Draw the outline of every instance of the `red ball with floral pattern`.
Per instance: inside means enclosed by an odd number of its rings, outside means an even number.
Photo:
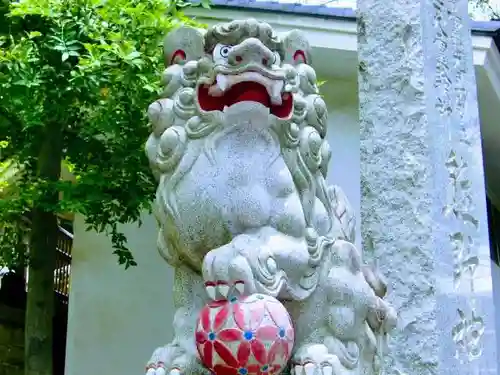
[[[216,301],[206,305],[201,311],[196,328],[196,344],[200,358],[204,365],[216,375],[278,375],[285,367],[290,358],[294,342],[294,329],[289,315],[285,307],[275,298],[260,294],[254,294],[247,297],[235,297],[222,301]]]

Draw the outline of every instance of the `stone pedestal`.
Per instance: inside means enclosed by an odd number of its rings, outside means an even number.
[[[486,208],[481,143],[471,45],[466,0],[358,0],[359,54],[359,82],[361,133],[362,225],[364,255],[367,262],[375,260],[391,282],[390,299],[399,313],[399,330],[393,336],[384,369],[384,374],[497,374],[498,369]]]

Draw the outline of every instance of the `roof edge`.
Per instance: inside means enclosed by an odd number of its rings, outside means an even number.
[[[235,0],[212,0],[212,8],[223,8],[251,10],[263,12],[275,12],[309,16],[330,19],[341,19],[355,21],[356,19],[356,12],[351,8],[338,8],[323,6],[308,5],[289,3],[281,3],[277,1]]]
[[[277,1],[236,0],[212,0],[212,8],[226,8],[237,10],[251,10],[268,13],[269,12],[275,12],[309,16],[327,19],[339,19],[349,21],[356,21],[356,11],[351,8],[340,8],[330,7],[323,5],[305,5],[297,3],[281,3]],[[500,46],[500,21],[475,21],[471,20],[471,30],[473,34],[493,37],[497,45]]]

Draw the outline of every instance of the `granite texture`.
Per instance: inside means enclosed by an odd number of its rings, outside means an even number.
[[[376,261],[389,277],[390,287],[389,299],[398,311],[400,328],[391,340],[390,353],[384,367],[387,374],[457,374],[496,373],[496,351],[488,347],[488,358],[481,354],[483,330],[493,331],[493,306],[485,205],[485,190],[471,42],[466,1],[404,1],[368,0],[358,2],[360,120],[361,124],[362,233],[366,261]]]

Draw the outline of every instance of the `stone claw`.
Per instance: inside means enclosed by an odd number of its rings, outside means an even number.
[[[155,364],[151,364],[146,367],[146,375],[165,375],[166,373],[166,371],[163,363],[161,362],[159,362]]]
[[[245,291],[245,285],[244,281],[239,280],[232,283],[224,281],[219,280],[215,281],[209,281],[205,283],[205,289],[209,298],[212,300],[226,300],[232,297],[236,296],[243,295]]]
[[[179,347],[170,344],[156,349],[146,367],[146,375],[181,375],[187,372],[197,371],[199,366],[199,373],[203,375],[206,373],[204,373],[201,365],[195,357],[188,355]]]
[[[397,314],[395,311],[387,302],[380,298],[377,298],[375,306],[370,308],[367,318],[367,321],[371,329],[378,333],[386,334],[391,332],[397,325]]]
[[[211,251],[206,255],[203,264],[203,277],[205,281],[205,289],[210,300],[226,300],[234,296],[238,296],[244,294],[250,294],[255,292],[255,286],[253,270],[248,259],[244,256],[237,253],[236,249],[231,244]]]
[[[236,281],[234,284],[234,288],[236,292],[238,292],[241,296],[244,293],[245,289],[245,283],[242,281]]]
[[[297,351],[292,362],[291,375],[343,375],[346,369],[341,364],[337,356],[329,353],[327,347],[322,344],[311,344],[304,346]]]
[[[229,294],[230,286],[226,284],[220,284],[217,286],[217,290],[218,292],[223,298],[227,299]]]
[[[216,283],[214,282],[209,281],[205,283],[205,289],[209,298],[212,300],[216,300]]]

